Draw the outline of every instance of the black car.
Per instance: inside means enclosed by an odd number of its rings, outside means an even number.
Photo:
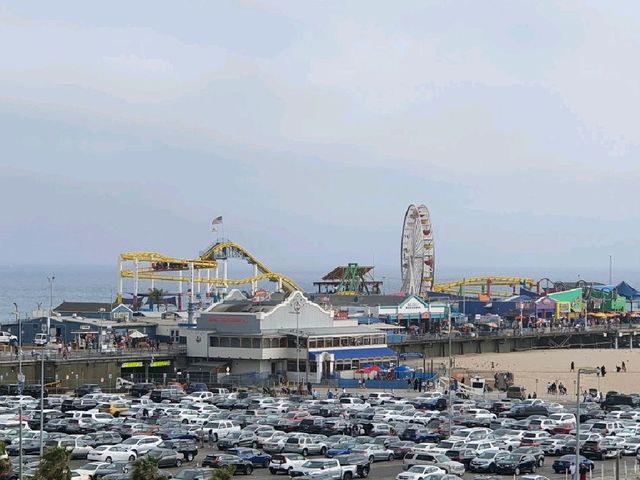
[[[63,412],[72,411],[70,410],[75,410],[73,403],[75,399],[73,398],[64,398],[60,406],[60,410]]]
[[[326,423],[326,419],[322,417],[318,418],[312,417],[310,418],[306,418],[301,421],[298,427],[297,431],[303,432],[311,434],[320,434],[325,427]]]
[[[102,393],[101,387],[97,384],[83,384],[75,389],[75,395],[79,398],[91,393]]]
[[[41,395],[41,385],[37,384],[28,384],[30,385],[25,385],[23,388],[23,395],[26,395],[39,399]],[[44,388],[43,396],[45,399],[48,395],[48,392],[46,388]]]
[[[348,454],[346,455],[338,455],[333,458],[339,461],[340,466],[355,465],[357,469],[356,471],[359,478],[364,478],[368,477],[371,468],[371,464],[368,457],[363,455],[353,454]]]
[[[152,383],[136,383],[130,388],[129,393],[131,396],[139,398],[155,389],[155,385]]]
[[[189,383],[186,390],[187,394],[190,394],[196,392],[206,392],[208,391],[208,387],[206,383]]]
[[[253,473],[253,465],[250,461],[241,459],[240,457],[234,455],[222,454],[208,454],[202,461],[202,467],[219,468],[230,466],[235,466],[235,473],[241,473],[249,475]]]
[[[546,407],[539,405],[517,405],[513,407],[509,411],[500,413],[499,416],[500,418],[504,418],[525,419],[533,415],[539,415],[547,417],[549,413]]]
[[[155,389],[150,392],[150,398],[153,402],[158,403],[162,403],[163,401],[167,401],[171,403],[179,403],[181,399],[186,396],[185,392],[179,390],[171,389]]]
[[[58,418],[47,421],[42,429],[47,432],[63,432],[65,431],[68,420],[67,418]]]
[[[159,448],[171,449],[176,451],[182,454],[186,462],[192,461],[196,457],[198,453],[198,449],[197,444],[194,440],[188,440],[177,439],[173,440],[164,440],[159,446]]]
[[[81,424],[80,419],[75,419],[66,419],[65,427],[64,432],[71,435],[82,434],[86,434],[96,432],[97,429],[95,425],[89,422],[83,420]]]
[[[17,384],[3,384],[1,385],[0,386],[0,395],[7,396],[9,396],[18,395],[19,393],[18,389]]]
[[[34,430],[39,430],[40,424],[40,412],[35,412],[31,418],[27,420],[29,427]],[[62,412],[56,411],[51,411],[49,412],[45,412],[44,417],[44,424],[53,419],[62,418],[65,416]]]
[[[40,449],[40,443],[39,439],[37,440],[24,440],[22,443],[22,454],[35,454],[39,453]],[[10,456],[17,456],[20,452],[20,448],[18,443],[9,445],[5,449],[6,453]]]
[[[507,474],[519,476],[521,473],[526,472],[535,473],[537,466],[537,460],[531,455],[513,454],[513,453],[497,460],[495,469],[497,474]]]
[[[532,447],[522,446],[513,450],[512,453],[516,454],[527,455],[532,455],[536,460],[538,467],[543,467],[545,458],[544,449],[537,447]]]

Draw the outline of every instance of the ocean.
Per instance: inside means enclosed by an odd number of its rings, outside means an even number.
[[[82,301],[111,302],[117,297],[118,277],[116,266],[60,266],[30,265],[14,266],[0,265],[0,323],[15,319],[13,302],[17,304],[21,317],[30,316],[37,308],[48,309],[50,293],[47,277],[55,276],[53,287],[53,303],[54,307],[65,301]],[[578,269],[540,268],[490,268],[475,267],[442,269],[437,275],[437,282],[444,282],[465,277],[489,275],[527,276],[535,279],[548,278],[552,280],[575,281],[579,279],[607,282],[609,272],[605,269],[581,269],[582,273]],[[313,282],[331,269],[327,268],[316,271],[284,271],[307,291],[313,291]],[[397,292],[400,288],[399,269],[377,267],[376,278],[385,280],[385,293]],[[625,280],[635,287],[640,289],[640,277],[636,271],[614,271],[613,283]],[[157,284],[158,287],[173,292],[177,291],[177,284],[167,285]],[[142,282],[140,289],[144,291],[150,286]],[[269,284],[264,287],[272,291],[274,284]],[[125,284],[125,291],[131,291],[130,285]]]

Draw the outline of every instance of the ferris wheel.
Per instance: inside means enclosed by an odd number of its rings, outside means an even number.
[[[409,294],[414,294],[424,297],[432,288],[434,284],[435,262],[435,252],[432,225],[428,209],[425,205],[412,205],[408,207],[404,219],[401,243],[401,258],[402,292]]]

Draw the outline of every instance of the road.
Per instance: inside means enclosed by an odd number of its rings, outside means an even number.
[[[390,462],[378,462],[373,465],[369,478],[373,480],[385,480],[394,479],[396,475],[402,471],[402,460],[398,460]],[[591,478],[595,480],[599,479],[606,480],[611,480],[615,479],[615,460],[608,460],[606,461],[596,461],[596,466]],[[635,469],[640,475],[640,469],[637,469],[634,456],[624,457],[620,460],[620,480],[629,480],[638,478]],[[553,473],[551,465],[556,457],[546,457],[544,467],[537,469],[536,473],[540,475],[544,475],[553,480],[567,479],[566,475]],[[193,462],[183,464],[182,469],[199,466],[202,460],[206,454],[217,451],[206,446],[198,452],[200,453]],[[266,469],[256,467],[252,476],[255,480],[272,479],[276,478]],[[87,462],[83,460],[74,460],[70,463],[72,468],[78,468]],[[467,472],[464,476],[464,480],[473,480],[478,474]],[[178,472],[177,468],[162,469],[174,475]],[[514,476],[504,475],[503,479],[510,479]],[[278,478],[284,477],[284,475],[279,475]]]

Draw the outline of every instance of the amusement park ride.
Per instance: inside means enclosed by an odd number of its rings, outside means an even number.
[[[432,292],[459,295],[498,296],[515,294],[518,287],[532,288],[536,283],[533,279],[516,277],[475,277],[439,284],[435,284],[435,245],[433,233],[433,226],[427,206],[411,204],[406,211],[403,224],[401,244],[401,258],[402,292],[423,297],[429,296]],[[493,287],[508,287],[512,292],[492,290]]]
[[[144,296],[140,289],[140,280],[150,280],[152,289],[155,282],[177,282],[179,286],[179,296],[186,295],[192,305],[200,296],[202,286],[206,295],[225,291],[231,286],[250,285],[253,296],[258,290],[258,282],[266,280],[277,283],[277,290],[289,293],[301,289],[294,281],[282,274],[272,271],[240,245],[229,241],[217,241],[195,259],[179,259],[155,252],[140,251],[122,253],[119,258],[119,276],[118,300],[122,301],[124,279],[133,279],[133,297]],[[426,298],[434,293],[443,293],[463,296],[470,295],[488,297],[515,294],[518,287],[541,288],[533,279],[516,277],[473,277],[446,283],[435,284],[435,246],[432,221],[427,206],[411,204],[405,213],[401,241],[401,260],[402,292]],[[320,293],[334,293],[342,295],[379,294],[383,283],[373,279],[373,267],[350,264],[336,268],[323,277],[322,281],[313,283]],[[228,259],[241,259],[253,267],[252,275],[242,278],[228,278]],[[188,285],[187,292],[183,291],[184,284]]]
[[[189,284],[189,288],[187,292],[191,303],[195,303],[197,293],[204,284],[206,293],[210,293],[214,289],[225,289],[230,286],[251,285],[251,291],[254,295],[258,289],[258,282],[266,280],[278,283],[278,290],[289,293],[300,289],[296,283],[286,276],[269,270],[265,265],[240,245],[227,241],[221,241],[212,245],[196,259],[181,259],[170,257],[160,253],[139,251],[122,253],[119,258],[119,273],[120,277],[118,293],[118,300],[122,301],[124,279],[133,279],[133,296],[137,297],[140,293],[140,280],[151,280],[153,289],[155,281],[179,283],[179,292],[183,295],[183,283]],[[228,270],[227,261],[232,258],[236,258],[244,260],[253,267],[253,275],[244,278],[234,279],[228,278]]]

